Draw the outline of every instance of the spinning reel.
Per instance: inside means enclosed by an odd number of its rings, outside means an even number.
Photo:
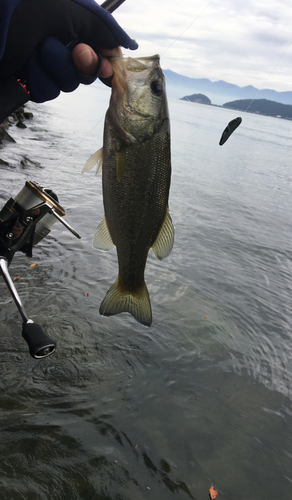
[[[27,181],[22,189],[13,200],[11,197],[0,212],[0,272],[14,300],[23,321],[22,330],[22,335],[29,347],[29,351],[32,357],[36,359],[47,357],[55,351],[56,347],[56,342],[49,337],[44,330],[41,325],[35,323],[27,316],[8,269],[14,256],[15,252],[20,251],[31,257],[33,247],[49,234],[53,224],[58,220],[70,231],[78,238],[82,237],[63,219],[65,212],[59,203],[57,195],[51,190],[41,187],[36,182]]]

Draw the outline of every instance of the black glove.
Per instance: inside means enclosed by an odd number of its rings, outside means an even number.
[[[61,90],[68,92],[73,90],[81,83],[92,83],[97,77],[99,73],[92,77],[85,77],[78,74],[73,63],[71,53],[66,45],[83,42],[91,46],[96,53],[102,48],[111,49],[120,46],[132,49],[137,49],[137,43],[129,37],[114,19],[109,12],[102,8],[93,0],[0,0],[0,82],[5,80],[9,77],[15,76],[25,80],[30,91],[30,99],[36,102],[43,102],[57,97]],[[102,59],[99,54],[100,63],[99,67],[100,71]]]

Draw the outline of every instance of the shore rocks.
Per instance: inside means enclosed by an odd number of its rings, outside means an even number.
[[[20,128],[26,128],[24,121],[33,118],[33,113],[25,111],[24,105],[19,108],[1,123],[0,124],[0,152],[6,142],[10,142],[14,143],[16,142],[13,137],[9,134],[7,130],[13,125],[15,125]],[[6,166],[10,165],[0,157],[0,165]]]
[[[11,142],[15,142],[15,140],[11,137],[7,131],[9,127],[15,124],[17,125],[15,126],[22,128],[26,128],[24,121],[28,119],[32,119],[34,114],[30,112],[26,112],[24,107],[21,107],[13,113],[6,119],[0,124],[0,146],[4,141]]]

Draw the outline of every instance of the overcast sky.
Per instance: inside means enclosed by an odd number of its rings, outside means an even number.
[[[213,81],[223,80],[240,86],[253,85],[258,88],[269,88],[279,91],[292,90],[292,0],[126,0],[113,15],[131,37],[139,43],[139,48],[136,52],[125,51],[125,55],[149,56],[159,52],[162,62],[162,67],[193,78],[208,78]]]

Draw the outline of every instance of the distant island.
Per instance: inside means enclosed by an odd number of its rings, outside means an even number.
[[[241,111],[275,117],[292,120],[292,105],[288,105],[265,99],[240,99],[223,104],[222,107]],[[193,94],[188,96],[184,96],[181,100],[209,105],[212,105],[211,101],[206,95],[202,94]]]
[[[263,115],[276,117],[292,120],[292,105],[288,105],[265,99],[254,99],[256,100],[248,99],[243,99],[224,103],[223,107],[236,110],[245,111],[252,113],[262,114]]]
[[[202,94],[198,93],[200,94],[195,94],[183,97],[181,100],[184,100],[192,102],[199,103],[209,105],[213,104],[211,102],[211,101],[206,95]]]

